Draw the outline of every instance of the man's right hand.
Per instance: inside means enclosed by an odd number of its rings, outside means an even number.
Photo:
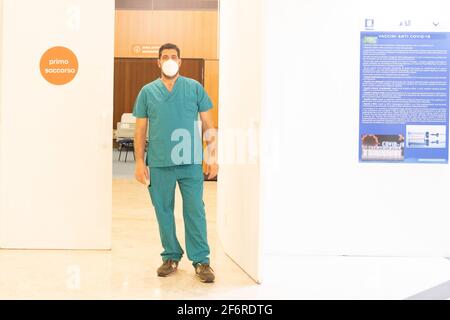
[[[145,164],[144,162],[137,162],[135,170],[135,177],[137,181],[145,185],[148,185],[148,183],[150,180],[149,174],[149,170]]]

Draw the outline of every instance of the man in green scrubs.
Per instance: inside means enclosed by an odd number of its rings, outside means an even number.
[[[161,254],[163,263],[157,270],[157,275],[163,277],[175,272],[184,253],[177,238],[174,217],[174,199],[176,184],[178,182],[183,201],[183,212],[187,257],[191,260],[196,272],[202,282],[213,282],[215,278],[209,259],[210,251],[207,239],[207,230],[203,197],[203,157],[202,136],[204,136],[207,146],[205,154],[206,166],[205,174],[211,179],[217,175],[218,170],[216,150],[216,137],[211,114],[212,103],[200,82],[178,75],[181,64],[179,48],[173,44],[166,44],[160,47],[158,65],[161,69],[161,77],[143,87],[135,102],[133,114],[137,119],[135,137],[136,168],[135,173],[136,179],[147,186],[156,212],[163,250]],[[147,129],[149,124],[147,157],[144,159]],[[198,121],[199,114],[201,121],[201,131]]]

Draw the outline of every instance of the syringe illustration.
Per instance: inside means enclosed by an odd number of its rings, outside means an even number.
[[[408,141],[408,146],[429,146],[434,144],[438,145],[443,144],[445,144],[445,141],[441,141],[437,140],[435,141],[431,141],[428,139],[424,139],[426,140]]]
[[[440,144],[445,146],[446,142],[446,134],[444,133],[440,133],[438,132],[434,133],[427,131],[425,132],[408,132],[407,137],[408,135],[408,147],[433,147],[433,145],[437,148]]]
[[[445,139],[446,135],[447,134],[439,133],[431,133],[428,131],[426,132],[408,132],[408,137],[425,137],[423,138],[437,137],[435,138],[444,137]]]

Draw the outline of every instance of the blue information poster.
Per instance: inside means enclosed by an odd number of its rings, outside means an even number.
[[[359,156],[360,162],[436,163],[448,163],[449,99],[450,33],[438,32],[427,33],[423,32],[375,32],[361,32],[360,103]]]

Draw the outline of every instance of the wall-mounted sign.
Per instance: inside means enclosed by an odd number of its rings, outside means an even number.
[[[78,71],[78,60],[76,56],[70,49],[63,47],[58,46],[51,48],[44,53],[40,61],[40,71],[44,79],[50,83],[56,85],[63,85],[68,83],[74,79]]]
[[[443,32],[361,32],[360,106],[359,159],[364,162],[448,163],[449,105],[450,34]]]
[[[161,45],[141,44],[136,44],[132,46],[131,51],[132,55],[137,56],[158,56]]]

